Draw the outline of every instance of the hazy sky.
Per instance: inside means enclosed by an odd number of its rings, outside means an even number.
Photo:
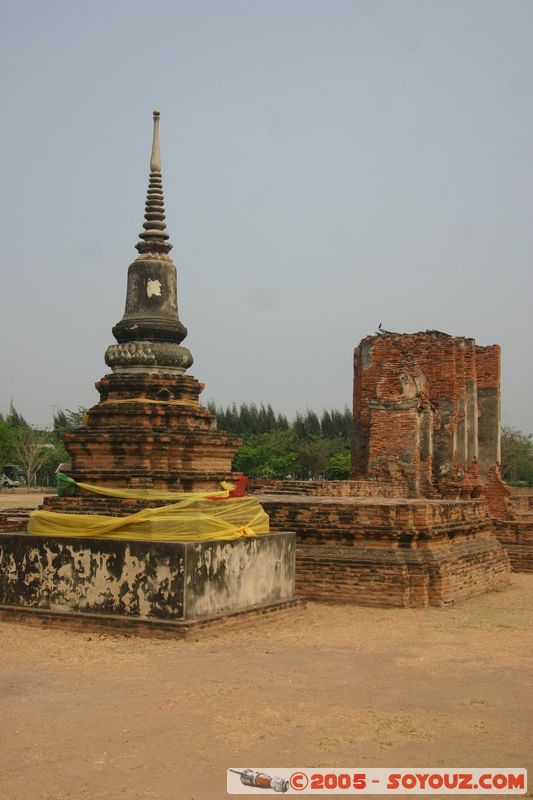
[[[1,272],[1,361],[0,410],[6,412],[11,397],[29,422],[50,425],[54,407],[90,406],[98,400],[94,384],[107,370],[102,358],[124,306],[127,271],[141,227],[148,176],[153,107],[161,109],[161,141],[168,228],[178,271],[180,316],[190,332],[186,341],[196,360],[190,372],[207,385],[203,398],[218,402],[269,401],[282,412],[351,405],[353,347],[379,325],[400,332],[434,329],[475,338],[479,344],[501,343],[503,354],[503,419],[525,431],[533,431],[533,258],[533,2],[529,0],[255,0],[106,2],[1,0],[2,165],[0,222]]]

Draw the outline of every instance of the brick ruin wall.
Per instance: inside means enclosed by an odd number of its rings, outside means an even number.
[[[500,349],[497,345],[478,347],[473,339],[449,336],[437,331],[412,334],[388,334],[366,337],[354,351],[354,428],[352,454],[353,479],[407,480],[410,496],[469,498],[480,495],[486,482],[492,479],[491,469],[500,461]]]

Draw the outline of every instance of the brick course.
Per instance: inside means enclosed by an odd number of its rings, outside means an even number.
[[[377,481],[373,480],[345,480],[339,481],[301,480],[282,480],[252,479],[249,483],[250,491],[263,494],[291,494],[312,496],[347,497],[391,497],[404,498],[407,493],[407,482],[403,480],[394,481],[390,480]]]

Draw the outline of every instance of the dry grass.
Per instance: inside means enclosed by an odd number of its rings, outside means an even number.
[[[194,642],[152,641],[130,637],[40,629],[0,623],[2,738],[0,750],[0,796],[2,800],[104,800],[148,798],[186,800],[222,800],[225,796],[225,771],[228,766],[393,766],[532,767],[531,678],[533,575],[515,575],[509,591],[485,595],[445,609],[390,610],[310,604],[306,610],[251,629],[229,631],[217,638]]]

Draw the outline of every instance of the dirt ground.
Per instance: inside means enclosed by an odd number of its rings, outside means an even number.
[[[6,490],[4,489],[0,491],[0,511],[11,508],[35,508],[43,502],[44,494],[40,492],[29,492],[26,490]]]
[[[264,624],[197,641],[184,642],[35,628],[13,623],[0,622],[0,800],[106,800],[147,798],[161,800],[218,800],[226,797],[226,768],[230,766],[269,767],[380,767],[533,767],[532,696],[532,659],[533,575],[513,575],[513,588],[442,609],[385,610],[310,603],[305,609]]]

